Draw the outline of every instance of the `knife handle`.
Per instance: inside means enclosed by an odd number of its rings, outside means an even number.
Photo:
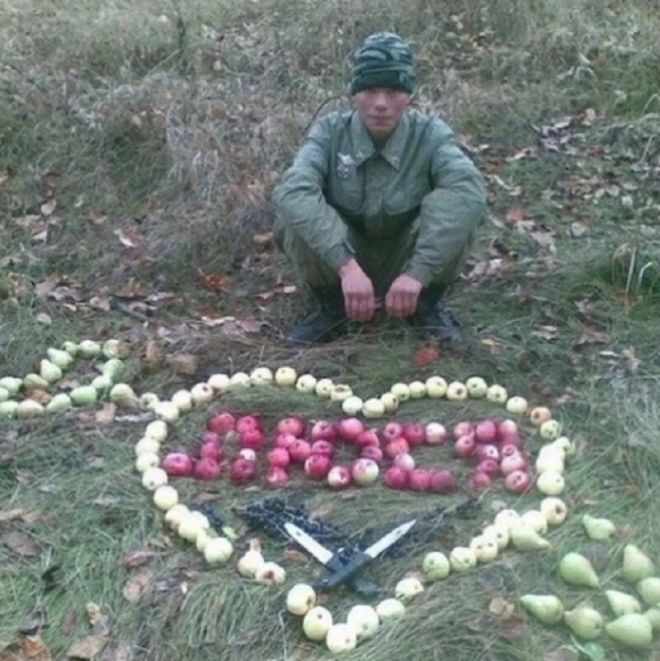
[[[332,589],[348,581],[367,564],[372,560],[372,557],[361,552],[356,552],[349,561],[336,571],[320,581],[319,586],[320,590],[327,590]]]
[[[378,592],[378,588],[375,582],[362,578],[363,577],[352,575],[354,576],[348,578],[348,582],[353,590],[362,596],[367,597],[372,596]],[[330,561],[326,564],[326,568],[333,574],[338,572],[345,567],[344,563],[340,560],[338,554],[334,554]],[[324,584],[322,580],[320,587],[323,589]]]

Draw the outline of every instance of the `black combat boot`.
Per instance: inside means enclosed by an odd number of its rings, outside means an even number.
[[[316,310],[289,330],[286,339],[288,346],[302,346],[330,341],[333,337],[342,332],[348,319],[346,315],[342,293],[335,290],[314,290],[313,293],[318,302]]]
[[[430,337],[445,345],[458,345],[463,338],[459,323],[451,311],[445,308],[441,299],[444,290],[432,285],[423,290],[420,296],[416,312],[411,321],[414,325],[422,330]]]

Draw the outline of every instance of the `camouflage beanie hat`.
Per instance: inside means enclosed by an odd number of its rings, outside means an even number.
[[[365,89],[380,87],[399,89],[409,93],[413,92],[415,84],[415,74],[413,54],[411,49],[397,34],[386,32],[380,32],[368,36],[362,45],[355,53],[350,93],[354,94]]]

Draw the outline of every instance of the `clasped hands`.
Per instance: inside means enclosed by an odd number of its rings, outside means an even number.
[[[338,272],[341,282],[345,308],[347,316],[352,320],[361,322],[370,320],[374,315],[376,307],[376,300],[372,282],[355,259],[351,260],[341,267]],[[392,283],[386,295],[385,302],[386,314],[391,317],[400,318],[411,316],[416,312],[419,296],[422,289],[422,284],[412,276],[401,274]]]

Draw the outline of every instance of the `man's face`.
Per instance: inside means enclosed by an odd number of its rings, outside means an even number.
[[[353,98],[361,118],[374,140],[379,141],[384,141],[390,136],[397,126],[408,105],[411,95],[402,90],[391,88],[371,88],[356,93]]]

